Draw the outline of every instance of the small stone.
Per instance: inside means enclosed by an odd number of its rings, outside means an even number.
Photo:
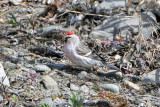
[[[93,86],[93,83],[91,82],[86,82],[84,83],[88,86]]]
[[[84,85],[80,87],[80,90],[85,93],[88,94],[89,92],[89,88],[85,85]]]
[[[122,8],[126,7],[126,0],[105,0],[99,4],[96,9],[98,13],[99,12],[102,11],[116,9],[116,8],[120,8],[124,7]]]
[[[98,94],[98,93],[92,90],[90,90],[89,93],[91,96],[97,96]]]
[[[119,55],[115,55],[115,59],[117,60],[121,58],[121,56]]]
[[[70,84],[70,89],[73,91],[78,91],[79,89],[79,87],[73,84]]]
[[[19,52],[18,57],[24,57],[26,55],[22,52]]]
[[[54,63],[53,68],[60,69],[64,69],[65,68],[65,64],[61,63],[57,64],[55,64]]]
[[[124,80],[124,83],[133,88],[136,90],[140,90],[140,89],[139,85],[138,85],[127,80]]]
[[[14,45],[17,45],[18,44],[18,40],[14,38],[10,40],[10,43]]]
[[[107,41],[105,40],[113,41],[113,35],[114,34],[110,33],[104,31],[98,30],[93,30],[89,35],[90,38],[95,39],[104,40]]]
[[[42,72],[49,71],[50,73],[51,69],[51,68],[48,67],[48,66],[40,64],[41,65],[36,65],[34,66],[34,70],[38,72]]]
[[[46,75],[44,76],[42,76],[42,78],[41,82],[44,86],[44,88],[54,90],[55,93],[58,94],[59,94],[59,90],[57,82],[50,77],[51,76]]]
[[[16,52],[13,50],[9,48],[3,48],[2,47],[1,52],[5,55],[11,56],[16,55]]]
[[[117,93],[119,93],[119,87],[117,85],[111,84],[102,84],[104,85],[100,85],[100,89],[101,88],[105,90],[111,91]]]
[[[120,77],[122,77],[122,72],[116,72],[116,75]]]
[[[10,69],[15,69],[19,67],[15,64],[10,62],[11,61],[7,61],[3,63],[4,68],[7,68],[7,70]]]
[[[88,75],[89,74],[85,71],[83,71],[79,73],[77,77],[80,79],[85,79]]]
[[[142,77],[142,82],[155,82],[160,83],[160,75],[159,77],[160,72],[160,68],[155,70],[154,70],[146,74],[142,75],[142,76],[141,79]]]

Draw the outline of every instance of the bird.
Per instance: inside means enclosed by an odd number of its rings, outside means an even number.
[[[4,85],[5,86],[10,87],[10,84],[5,72],[3,67],[1,63],[0,64],[0,84]]]
[[[66,57],[73,63],[79,66],[86,68],[88,68],[101,67],[105,66],[110,68],[112,69],[119,70],[118,68],[110,64],[107,64],[101,57],[96,54],[93,53],[88,47],[81,43],[80,39],[75,33],[71,32],[69,32],[65,33],[64,52]]]

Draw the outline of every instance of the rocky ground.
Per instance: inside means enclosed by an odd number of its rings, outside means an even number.
[[[70,107],[68,106],[77,107],[136,107],[156,107],[160,106],[160,45],[159,24],[160,14],[159,9],[160,1],[156,0],[86,0],[28,0],[24,1],[20,0],[0,0],[0,60],[5,70],[7,76],[10,82],[10,87],[5,87],[1,82],[0,105],[2,107]],[[110,63],[120,69],[119,71],[107,69],[103,70],[89,70],[72,64],[65,56],[63,50],[63,43],[64,39],[62,31],[69,32],[75,32],[88,47],[100,56],[105,59],[107,63]]]

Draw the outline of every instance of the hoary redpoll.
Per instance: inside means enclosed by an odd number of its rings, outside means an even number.
[[[83,45],[80,41],[79,37],[73,33],[71,32],[69,32],[65,34],[65,41],[64,48],[64,52],[67,58],[73,63],[82,67],[89,68],[97,67],[101,66],[105,66],[109,67],[113,69],[119,70],[118,68],[109,64],[107,64],[103,61],[102,60],[101,58],[96,55],[93,55],[92,53],[87,46]]]

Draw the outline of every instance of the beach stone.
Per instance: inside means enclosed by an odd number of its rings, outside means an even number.
[[[153,82],[160,83],[160,68],[155,70],[154,70],[141,76],[142,82]]]
[[[43,76],[42,77],[41,82],[44,86],[44,88],[53,90],[55,94],[59,94],[60,93],[58,85],[56,81],[49,76],[47,75]]]
[[[4,55],[12,56],[16,55],[16,54],[15,50],[8,48],[2,48],[1,51]]]
[[[51,68],[48,67],[48,66],[40,64],[41,65],[36,65],[34,66],[34,70],[38,72],[42,72],[49,71],[50,73],[51,69]]]
[[[79,89],[79,87],[71,83],[70,85],[70,89],[73,91],[78,91]]]
[[[101,88],[105,90],[111,91],[117,93],[119,93],[119,89],[120,90],[118,86],[114,84],[102,84],[104,85],[100,85],[100,89]]]

